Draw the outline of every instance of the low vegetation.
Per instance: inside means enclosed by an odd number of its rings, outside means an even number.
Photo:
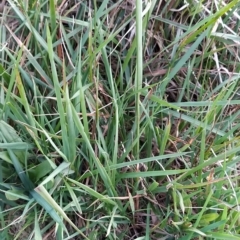
[[[113,240],[196,239],[240,239],[240,195],[239,180],[240,126],[239,43],[240,9],[239,0],[225,1],[196,1],[119,0],[67,1],[7,0],[1,8],[0,55],[0,239],[65,239]]]

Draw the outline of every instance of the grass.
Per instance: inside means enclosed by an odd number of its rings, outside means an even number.
[[[0,198],[0,239],[111,239],[128,240],[155,239],[240,239],[240,211],[239,163],[240,159],[239,128],[240,99],[239,70],[239,1],[135,1],[49,1],[16,1],[8,0],[1,13],[0,48]]]

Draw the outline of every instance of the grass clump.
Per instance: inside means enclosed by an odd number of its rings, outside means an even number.
[[[8,0],[1,11],[0,52],[1,61],[0,68],[1,83],[0,96],[0,203],[1,239],[178,239],[240,239],[239,208],[239,110],[239,66],[238,62],[239,24],[239,1],[206,2],[190,1],[170,1],[166,3],[159,1],[91,1],[87,2],[61,1],[16,1]]]

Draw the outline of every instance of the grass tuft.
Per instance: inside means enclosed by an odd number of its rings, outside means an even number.
[[[119,1],[104,0],[84,1],[19,1],[5,0],[0,7],[0,195],[0,239],[130,239],[240,239],[240,220],[239,155],[240,151],[239,138],[240,91],[239,82],[239,1]]]

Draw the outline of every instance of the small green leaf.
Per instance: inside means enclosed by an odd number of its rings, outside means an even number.
[[[183,198],[181,193],[177,190],[176,191],[178,195],[179,201],[179,203],[180,207],[183,213],[185,212],[185,207]]]
[[[5,195],[8,200],[15,201],[19,199],[23,199],[28,200],[30,199],[22,193],[23,192],[15,189],[11,189],[13,190],[9,190],[5,192]]]
[[[30,169],[29,171],[29,175],[30,177],[33,181],[37,181],[43,177],[45,176],[52,171],[52,168],[49,162],[48,161],[44,161],[42,162],[35,167]]]
[[[217,213],[211,213],[203,215],[200,221],[200,225],[204,225],[208,224],[213,221],[217,219],[219,216],[219,214]]]
[[[148,188],[148,191],[152,192],[153,191],[159,186],[158,182],[154,181],[153,181]]]

